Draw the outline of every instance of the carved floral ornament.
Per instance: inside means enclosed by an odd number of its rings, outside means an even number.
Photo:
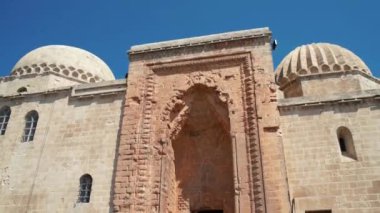
[[[174,93],[165,106],[160,116],[161,126],[159,133],[160,143],[166,143],[180,131],[187,118],[187,116],[190,110],[185,104],[184,97],[191,92],[192,88],[199,86],[202,86],[211,89],[215,91],[220,101],[229,105],[234,104],[228,93],[223,90],[225,89],[220,87],[222,81],[237,77],[236,76],[227,74],[224,76],[218,71],[213,71],[213,66],[223,64],[233,66],[240,66],[241,75],[246,76],[251,76],[253,71],[252,60],[252,55],[248,52],[238,52],[232,54],[215,56],[210,58],[201,58],[189,60],[165,62],[150,64],[147,65],[154,73],[179,71],[178,69],[190,71],[186,76],[185,84],[181,85],[176,85],[177,87],[174,92]],[[209,68],[208,71],[203,70],[205,67]],[[174,111],[176,116],[172,116]],[[245,84],[245,79],[242,83]]]
[[[171,97],[169,102],[166,105],[161,115],[162,128],[161,131],[161,143],[167,143],[176,137],[181,130],[187,119],[190,112],[190,108],[189,103],[191,103],[192,97],[191,98],[192,90],[198,87],[203,87],[211,91],[215,92],[220,102],[228,104],[234,103],[230,99],[228,93],[223,91],[217,84],[222,80],[218,75],[211,73],[194,72],[186,75],[186,89],[176,90],[175,94]]]
[[[187,77],[187,84],[189,87],[189,88],[193,86],[198,84],[200,85],[204,85],[211,88],[216,87],[215,78],[209,75],[205,75],[204,73],[198,72],[193,72],[195,73],[190,73]]]

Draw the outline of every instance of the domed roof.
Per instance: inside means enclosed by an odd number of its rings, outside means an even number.
[[[303,45],[290,52],[282,61],[277,68],[275,73],[276,77],[276,81],[281,86],[294,79],[298,76],[302,76],[321,73],[330,72],[346,71],[357,70],[365,73],[371,75],[370,71],[364,62],[356,55],[352,52],[338,45],[326,43],[312,43],[314,44]]]
[[[20,59],[13,68],[11,75],[15,75],[17,76],[34,73],[39,73],[51,71],[56,72],[62,75],[77,79],[81,81],[90,82],[95,82],[109,80],[114,80],[115,78],[112,72],[105,62],[90,52],[75,47],[60,45],[50,45],[48,46],[44,46],[31,51]]]

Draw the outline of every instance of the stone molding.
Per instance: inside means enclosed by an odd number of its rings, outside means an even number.
[[[71,91],[71,97],[86,97],[100,95],[111,95],[126,91],[127,89],[125,80],[117,80],[113,81],[108,81],[90,84],[82,84],[73,86],[73,87]]]
[[[257,28],[257,29],[237,31],[233,32],[216,34],[205,36],[194,37],[185,39],[180,39],[162,42],[159,42],[141,45],[136,45],[131,47],[129,54],[136,54],[150,52],[161,51],[171,49],[185,48],[188,47],[204,45],[229,41],[234,41],[239,40],[256,38],[270,36],[272,32],[267,28]]]

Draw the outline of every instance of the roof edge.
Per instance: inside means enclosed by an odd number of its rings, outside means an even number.
[[[206,44],[223,42],[228,41],[238,40],[250,38],[270,36],[272,33],[268,27],[264,27],[262,28],[258,28],[245,30],[235,31],[224,33],[214,34],[203,36],[194,37],[181,39],[170,40],[168,41],[158,42],[132,46],[130,50],[129,49],[129,54],[134,54],[146,52],[150,52],[163,50],[168,49],[173,49],[191,46],[197,46]]]

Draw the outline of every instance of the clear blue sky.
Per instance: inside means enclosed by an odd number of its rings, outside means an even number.
[[[287,53],[299,45],[314,42],[328,42],[338,44],[351,50],[365,61],[376,77],[380,77],[380,58],[378,53],[380,49],[380,1],[374,0],[321,0],[315,1],[287,0],[281,1],[275,0],[147,0],[24,0],[0,0],[0,76],[8,75],[12,68],[19,58],[31,50],[44,45],[55,44],[62,44],[75,46],[90,51],[104,60],[110,67],[117,78],[123,78],[128,68],[128,61],[126,52],[132,45],[180,38],[268,26],[280,44],[274,53],[275,67]]]

